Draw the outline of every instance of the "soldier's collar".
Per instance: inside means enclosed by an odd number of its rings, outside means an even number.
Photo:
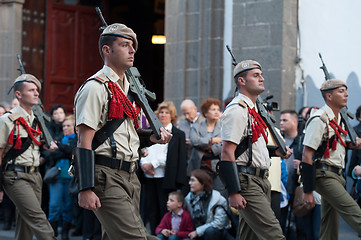
[[[254,104],[249,97],[241,93],[239,93],[239,95],[240,99],[244,101],[250,108],[254,108],[255,106]]]
[[[35,117],[33,112],[32,111],[30,115],[25,109],[24,109],[19,105],[17,106],[12,109],[11,108],[12,113],[20,113],[23,117],[24,115],[24,119],[29,120],[31,122]]]
[[[327,115],[330,121],[331,120],[336,118],[336,117],[332,109],[326,104],[325,104],[323,108]],[[337,119],[338,119],[337,123],[339,124],[341,119],[340,113],[339,112]]]
[[[111,68],[105,65],[104,65],[102,69],[102,71],[111,81],[116,83],[120,78]]]

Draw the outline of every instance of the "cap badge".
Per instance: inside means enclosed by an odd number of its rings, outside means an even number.
[[[241,67],[244,69],[248,68],[249,67],[249,63],[245,62],[247,63],[242,63]]]
[[[109,32],[116,32],[118,27],[117,25],[114,25],[109,27]]]

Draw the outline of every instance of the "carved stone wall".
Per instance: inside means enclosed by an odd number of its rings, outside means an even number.
[[[9,1],[11,0],[0,0],[0,87],[0,104],[5,101],[10,103],[13,97],[12,93],[7,94],[15,79],[20,74],[16,69],[18,68],[18,62],[15,54],[21,54],[22,18],[22,11],[23,5],[25,0]]]
[[[198,105],[204,98],[211,97],[222,99],[223,83],[223,53],[225,46],[224,37],[224,4],[233,4],[231,13],[233,17],[231,26],[225,26],[232,28],[232,46],[234,54],[238,60],[251,59],[259,61],[263,68],[266,90],[261,96],[274,95],[274,101],[278,102],[282,109],[295,108],[295,79],[297,36],[297,0],[275,0],[233,0],[221,1],[211,0],[207,1],[195,0],[167,0],[166,7],[165,31],[167,39],[165,49],[165,85],[164,97],[174,101],[177,107],[184,98],[191,98]]]

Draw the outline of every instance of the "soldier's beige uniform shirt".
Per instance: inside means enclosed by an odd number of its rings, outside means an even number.
[[[39,146],[32,142],[27,150],[16,158],[15,161],[9,161],[9,163],[12,163],[25,166],[39,166],[39,161],[40,155]],[[14,127],[14,123],[9,117],[10,113],[5,113],[0,119],[0,148],[5,148],[3,158],[13,145],[8,145],[8,139],[10,134]],[[31,127],[35,118],[34,113],[28,114],[21,106],[17,106],[11,110],[11,113],[15,118],[19,117],[23,117],[27,122],[30,127]],[[25,128],[21,125],[19,125],[20,131],[20,138],[27,138],[28,134]],[[14,135],[18,135],[18,126],[15,129]],[[40,142],[40,136],[36,136],[35,138]]]
[[[333,129],[329,126],[328,122],[333,119],[335,119],[335,116],[332,110],[328,105],[324,105],[322,108],[313,113],[310,117],[317,116],[321,116],[323,115],[327,117],[327,121],[325,122],[319,117],[314,117],[311,121],[307,123],[304,140],[303,144],[315,150],[321,145],[323,140],[324,140],[324,136],[327,136],[327,126],[329,130],[329,138],[331,138],[335,133]],[[333,166],[340,168],[345,168],[345,148],[338,139],[335,152],[332,149],[331,143],[329,147],[330,149],[330,157],[326,159],[322,155],[320,162]],[[341,119],[340,113],[336,119],[338,119],[337,123],[340,125]],[[343,141],[345,142],[346,136],[340,133]]]
[[[221,120],[221,137],[223,141],[229,141],[234,143],[238,145],[243,139],[247,137],[247,133],[248,123],[249,116],[247,107],[243,107],[238,104],[239,100],[243,100],[251,109],[255,107],[253,103],[248,97],[244,95],[239,93],[231,102],[226,109],[222,115]],[[252,166],[263,169],[269,169],[270,165],[270,161],[269,154],[267,147],[266,142],[262,134],[255,143],[252,144]],[[248,162],[249,152],[248,148],[243,154],[236,159],[237,164],[242,165],[247,165]],[[258,111],[257,107],[256,109],[257,113]]]
[[[107,83],[101,83],[97,80],[90,80],[83,85],[77,92],[75,97],[76,119],[76,125],[84,124],[96,131],[106,124],[108,118],[109,96],[109,92],[107,89]],[[128,161],[134,161],[138,160],[139,137],[134,126],[133,120],[127,117],[125,121],[117,128],[113,134],[117,149],[116,158]],[[90,79],[103,74],[111,81],[118,84],[126,96],[128,93],[129,87],[129,83],[125,76],[124,83],[124,90],[117,80],[121,81],[119,77],[112,69],[107,66],[105,66],[93,76]],[[96,149],[94,153],[112,158],[110,142],[108,138],[107,140]],[[139,121],[139,122],[141,126],[141,121]]]

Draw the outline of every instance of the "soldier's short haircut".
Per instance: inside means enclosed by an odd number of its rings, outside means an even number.
[[[238,89],[239,89],[239,84],[238,79],[239,77],[246,78],[247,74],[248,71],[245,71],[238,73],[234,78],[235,83]]]
[[[102,47],[105,45],[110,46],[108,47],[112,47],[114,40],[115,42],[118,37],[117,36],[107,35],[102,35],[101,37],[100,35],[99,42],[99,51],[102,58],[104,61],[104,55],[102,51]]]
[[[18,81],[20,82],[16,82],[13,87],[15,93],[17,91],[22,92],[25,86],[24,83],[24,81]]]
[[[325,101],[326,101],[326,96],[328,93],[333,94],[331,93],[335,90],[333,89],[329,90],[327,90],[321,91],[322,96]]]

